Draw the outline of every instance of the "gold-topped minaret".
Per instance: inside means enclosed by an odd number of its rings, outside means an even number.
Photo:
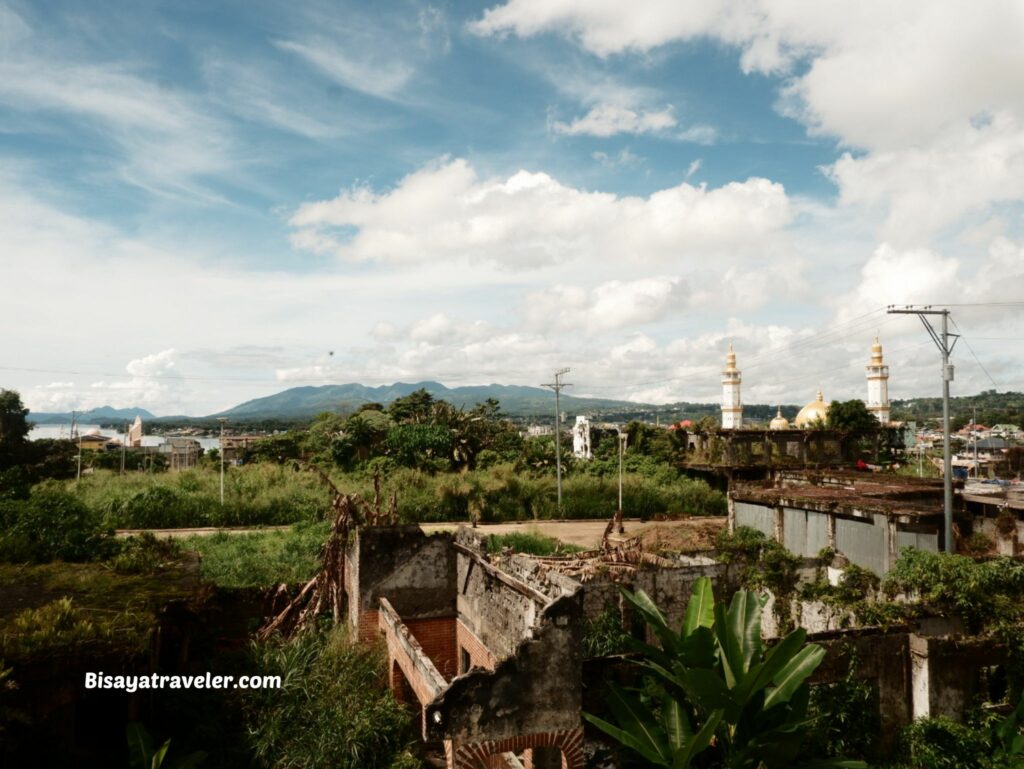
[[[868,389],[868,395],[866,404],[869,411],[874,414],[881,424],[888,424],[890,420],[890,404],[888,396],[889,367],[884,364],[882,346],[876,334],[871,350],[871,359],[866,368],[866,374]]]
[[[736,365],[736,355],[730,342],[725,368],[722,373],[723,398],[722,405],[722,429],[738,429],[742,427],[742,406],[740,389],[741,383],[741,374]]]

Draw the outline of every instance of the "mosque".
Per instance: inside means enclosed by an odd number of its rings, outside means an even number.
[[[884,364],[881,343],[876,335],[871,351],[871,358],[866,368],[867,392],[866,407],[884,425],[890,423],[890,404],[888,396],[889,367]],[[741,388],[741,373],[736,364],[736,355],[730,342],[725,368],[722,372],[722,429],[739,429],[743,427]],[[770,430],[806,429],[816,422],[825,420],[830,403],[824,400],[823,392],[819,389],[814,400],[801,409],[791,424],[781,413],[781,407],[769,424]]]

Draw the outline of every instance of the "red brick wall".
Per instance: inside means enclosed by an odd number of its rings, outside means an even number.
[[[379,612],[375,610],[361,612],[359,615],[358,626],[358,640],[363,643],[367,643],[372,644],[380,638],[381,634],[381,630],[379,624]]]
[[[494,656],[473,632],[464,625],[460,619],[456,623],[456,639],[458,654],[456,658],[457,663],[463,649],[469,653],[471,667],[479,667],[489,670],[493,670],[497,662]],[[458,673],[465,673],[465,670],[459,669]]]
[[[402,620],[446,681],[449,681],[458,674],[458,651],[456,645],[456,618],[452,617]]]
[[[449,769],[474,769],[479,766],[490,766],[500,765],[500,759],[494,761],[500,753],[511,752],[522,755],[533,765],[532,749],[540,747],[553,748],[561,752],[561,763],[564,769],[582,769],[584,765],[582,728],[570,730],[524,735],[502,740],[467,744],[456,744],[449,740],[445,742],[446,759]]]

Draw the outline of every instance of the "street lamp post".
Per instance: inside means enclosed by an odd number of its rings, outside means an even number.
[[[221,416],[218,420],[220,424],[220,505],[224,505],[225,468],[224,437],[224,429],[227,418]]]

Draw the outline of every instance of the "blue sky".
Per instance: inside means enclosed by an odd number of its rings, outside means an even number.
[[[0,243],[8,299],[0,309],[0,379],[37,410],[137,403],[159,413],[206,413],[295,384],[438,379],[450,384],[546,382],[548,369],[571,365],[579,392],[657,401],[716,399],[718,371],[730,340],[747,366],[746,401],[808,401],[820,384],[829,398],[861,396],[868,348],[876,329],[892,352],[894,396],[934,395],[934,352],[914,321],[884,315],[893,302],[953,302],[975,354],[963,360],[961,390],[1021,388],[1021,308],[993,305],[1024,298],[1024,52],[1024,12],[1016,2],[796,5],[789,2],[612,2],[513,0],[504,3],[0,2]]]

